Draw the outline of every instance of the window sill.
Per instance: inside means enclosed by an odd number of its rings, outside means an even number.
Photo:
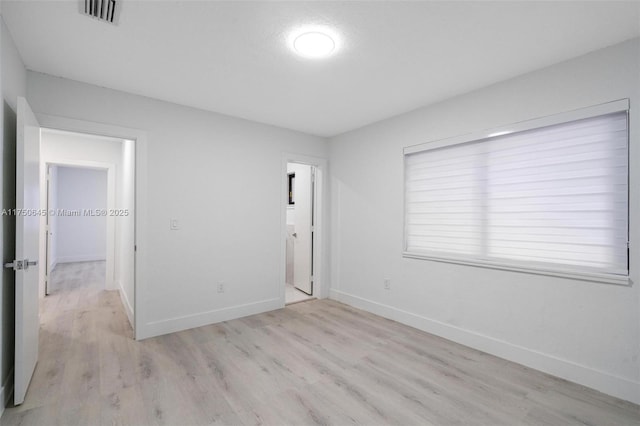
[[[572,271],[566,271],[531,267],[501,263],[489,261],[458,258],[421,254],[409,252],[403,252],[403,258],[419,259],[440,262],[487,268],[539,275],[565,278],[584,281],[627,286],[631,286],[631,281],[628,275],[620,275],[589,272],[583,273]]]

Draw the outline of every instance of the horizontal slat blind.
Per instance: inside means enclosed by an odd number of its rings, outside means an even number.
[[[405,250],[410,253],[506,262],[533,266],[537,265],[627,275],[628,201],[628,147],[627,112],[620,112],[487,139],[413,153],[405,155],[405,233]]]

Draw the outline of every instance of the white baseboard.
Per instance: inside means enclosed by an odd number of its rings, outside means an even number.
[[[280,298],[275,298],[247,304],[240,305],[179,317],[147,323],[143,325],[142,330],[136,330],[139,340],[202,326],[252,315],[282,308],[282,302]]]
[[[560,358],[464,329],[386,305],[336,290],[331,289],[330,298],[349,305],[427,332],[464,345],[531,368],[577,383],[625,400],[640,404],[640,382],[636,382]]]
[[[125,309],[125,311],[131,326],[134,327],[134,322],[133,309],[128,297],[125,291],[122,286],[121,282],[118,280],[115,284],[115,288],[118,290],[120,297],[122,303]]]
[[[13,367],[9,373],[0,390],[0,418],[4,411],[4,410],[13,394],[13,380],[14,372]]]
[[[57,263],[71,263],[78,262],[101,261],[105,261],[107,257],[103,254],[91,254],[87,255],[81,255],[65,256],[61,256],[57,258]]]

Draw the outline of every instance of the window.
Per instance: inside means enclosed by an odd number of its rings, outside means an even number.
[[[566,114],[517,124],[498,132],[431,143],[405,149],[405,256],[466,263],[547,274],[569,276],[600,281],[625,282],[628,272],[628,136],[627,116],[628,101],[624,100]]]

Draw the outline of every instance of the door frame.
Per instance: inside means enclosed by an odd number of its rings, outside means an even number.
[[[147,162],[147,132],[143,130],[69,118],[45,114],[36,114],[42,129],[43,128],[117,138],[133,141],[135,149],[134,218],[134,299],[133,319],[132,324],[135,340],[142,340],[150,335],[145,329],[146,321],[146,307],[143,302],[142,295],[146,293],[147,261],[146,257],[147,253],[148,227],[146,219],[148,202],[147,197],[147,175],[148,171]]]
[[[326,269],[328,265],[328,252],[326,244],[326,218],[328,217],[327,204],[328,173],[327,160],[323,158],[293,153],[283,153],[280,173],[281,177],[281,188],[280,205],[281,219],[280,258],[278,292],[281,307],[285,307],[286,267],[286,246],[287,232],[286,217],[288,202],[288,182],[287,163],[294,163],[303,164],[315,167],[315,184],[313,212],[315,220],[314,227],[313,252],[313,269],[314,273],[313,296],[319,299],[328,297],[329,286],[325,279],[328,275]]]
[[[49,170],[51,166],[79,168],[85,169],[107,171],[107,210],[116,210],[116,180],[115,171],[116,165],[112,163],[86,160],[58,160],[44,163],[45,178],[48,182],[49,176]],[[115,240],[115,235],[116,229],[114,216],[107,215],[106,232],[106,261],[105,290],[114,290],[118,288],[115,282],[115,255],[116,251]],[[40,296],[46,296],[46,282],[49,278],[49,234],[48,229],[43,228],[45,231],[45,259],[46,263],[42,269],[44,272],[44,284],[41,279]],[[46,195],[45,205],[46,211],[49,212],[49,197]]]

